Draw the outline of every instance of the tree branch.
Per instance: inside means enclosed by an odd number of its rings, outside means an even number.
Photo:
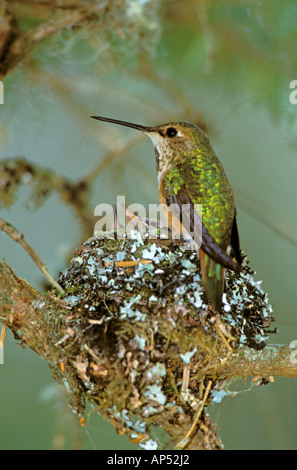
[[[63,289],[59,285],[53,278],[47,267],[40,258],[35,251],[26,241],[23,234],[15,227],[11,224],[5,221],[4,219],[0,218],[0,230],[5,233],[18,243],[24,248],[40,270],[50,283],[53,286],[63,295],[64,293]]]

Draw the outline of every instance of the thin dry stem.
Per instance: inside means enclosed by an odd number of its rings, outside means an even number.
[[[57,283],[51,274],[49,270],[45,264],[40,258],[32,247],[28,244],[24,238],[24,234],[22,233],[15,227],[11,224],[5,221],[4,219],[0,218],[0,230],[7,234],[10,238],[21,245],[29,255],[37,266],[53,287],[55,287],[63,296],[64,292],[61,286]]]

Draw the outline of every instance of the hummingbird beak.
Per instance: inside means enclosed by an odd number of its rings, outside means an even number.
[[[100,120],[101,121],[108,122],[136,129],[143,132],[150,132],[154,129],[151,127],[149,127],[136,124],[124,121],[108,118],[100,116],[90,116],[94,119]]]

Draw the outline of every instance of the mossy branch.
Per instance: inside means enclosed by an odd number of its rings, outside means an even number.
[[[255,349],[236,341],[236,328],[231,329],[223,315],[219,317],[195,307],[190,303],[177,301],[172,294],[183,277],[178,270],[180,248],[171,246],[168,240],[149,241],[139,247],[136,240],[103,240],[92,238],[82,245],[76,253],[68,270],[58,279],[67,294],[62,300],[53,293],[41,294],[17,276],[5,262],[0,265],[0,320],[11,329],[16,338],[33,350],[47,361],[57,381],[66,385],[69,402],[83,425],[86,400],[107,420],[112,422],[120,434],[125,434],[142,448],[162,448],[170,446],[191,449],[220,449],[222,445],[215,429],[208,416],[207,409],[212,400],[212,394],[220,388],[225,378],[257,376],[264,377],[276,376],[297,377],[297,369],[290,359],[292,350],[285,346],[265,346],[260,342]],[[157,278],[154,255],[150,263],[142,264],[115,261],[120,252],[122,258],[134,244],[135,258],[159,254],[160,261],[156,270],[164,271],[167,281],[173,266],[176,276],[163,285]],[[182,252],[186,262],[181,269],[190,268],[189,259],[193,255]],[[156,438],[156,429],[162,430],[163,436]],[[194,286],[187,277],[187,286]]]
[[[69,316],[69,310],[64,303],[49,294],[43,295],[30,286],[26,281],[16,276],[12,269],[5,262],[0,264],[0,320],[9,327],[16,337],[47,361],[55,363],[54,355],[48,342],[48,333],[50,325],[55,322],[55,318],[61,318],[61,315]],[[207,375],[222,378],[263,376],[288,377],[297,378],[297,366],[290,360],[292,353],[292,348],[284,345],[268,345],[262,350],[256,351],[244,346],[235,352],[223,363],[207,369]],[[57,324],[57,336],[59,333],[59,325]],[[57,348],[63,350],[63,346]]]
[[[22,62],[30,58],[36,46],[45,39],[54,35],[70,27],[75,28],[85,23],[90,26],[98,21],[98,14],[105,14],[96,2],[90,2],[90,4],[84,7],[81,2],[77,1],[72,7],[64,9],[55,6],[51,6],[52,13],[55,12],[54,18],[47,19],[42,22],[25,33],[22,33],[16,26],[17,24],[16,17],[11,14],[14,10],[17,2],[10,2],[12,5],[5,1],[6,6],[4,18],[5,20],[5,37],[0,38],[0,53],[1,51],[1,45],[3,51],[0,63],[0,79],[3,79],[6,75],[10,73]],[[30,13],[31,20],[35,16],[32,10]],[[50,9],[45,13],[49,16]],[[31,8],[35,6],[31,2]]]

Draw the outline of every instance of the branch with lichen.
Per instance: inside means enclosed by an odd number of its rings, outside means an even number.
[[[0,79],[2,79],[14,69],[17,65],[30,58],[36,46],[40,44],[45,39],[56,34],[60,31],[66,30],[69,27],[76,28],[85,23],[91,27],[92,23],[97,22],[99,14],[105,14],[98,2],[89,2],[89,5],[84,2],[77,1],[72,5],[67,8],[57,5],[44,5],[41,1],[41,6],[46,7],[45,16],[44,20],[24,34],[16,26],[17,22],[18,2],[5,2],[4,14],[6,33],[2,40],[1,46],[3,51],[0,64]],[[34,9],[38,6],[38,2],[31,2],[31,6],[28,2],[26,7],[31,7],[27,14],[31,19],[35,17]],[[51,9],[53,17],[47,18]]]
[[[49,195],[55,191],[60,197],[63,202],[71,207],[80,221],[82,229],[82,235],[84,238],[88,236],[92,233],[94,224],[94,217],[89,208],[89,198],[90,186],[87,181],[82,180],[77,182],[73,182],[50,169],[31,163],[23,158],[17,158],[13,159],[9,158],[4,160],[0,161],[0,171],[1,175],[0,190],[0,206],[5,208],[11,206],[15,201],[20,186],[23,184],[27,185],[32,191],[29,202],[35,207],[40,206]]]
[[[80,31],[88,32],[91,44],[91,38],[99,33],[101,40],[110,41],[111,47],[116,48],[113,44],[119,39],[126,42],[129,49],[129,41],[133,42],[134,49],[136,49],[140,38],[142,44],[147,36],[147,46],[154,34],[153,22],[156,27],[156,2],[152,3],[149,8],[142,8],[140,13],[134,14],[130,3],[125,0],[99,2],[95,0],[86,2],[81,0],[74,0],[70,3],[63,0],[58,2],[36,1],[2,0],[0,7],[1,18],[0,27],[0,81],[20,65],[31,60],[35,50],[49,38],[59,38],[63,35],[79,36]],[[143,53],[143,49],[139,46],[139,52]]]
[[[125,434],[141,448],[150,449],[173,447],[191,449],[220,449],[222,445],[216,429],[207,413],[207,408],[223,386],[226,378],[256,376],[264,377],[279,376],[297,377],[296,366],[290,362],[291,350],[284,346],[265,346],[272,318],[271,310],[264,293],[254,280],[247,264],[239,279],[231,273],[227,278],[226,293],[221,315],[214,314],[208,306],[202,290],[197,256],[181,244],[177,245],[168,240],[141,239],[132,231],[131,236],[118,239],[106,237],[93,237],[79,247],[68,268],[58,279],[66,294],[62,297],[54,290],[42,295],[21,279],[4,263],[0,265],[0,320],[13,331],[16,338],[39,354],[49,363],[55,379],[66,386],[69,403],[85,425],[84,409],[87,401],[107,420],[113,423],[120,434]]]

